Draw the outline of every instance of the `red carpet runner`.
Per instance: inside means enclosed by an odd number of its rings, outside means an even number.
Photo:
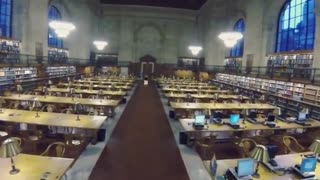
[[[185,180],[189,179],[184,165],[168,121],[161,103],[158,93],[154,84],[148,86],[144,86],[140,83],[128,104],[112,134],[111,138],[102,153],[90,176],[89,180]]]

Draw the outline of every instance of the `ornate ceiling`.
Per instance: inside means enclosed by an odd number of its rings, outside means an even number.
[[[100,0],[101,3],[106,4],[126,5],[136,5],[149,6],[160,7],[177,8],[182,9],[197,10],[199,9],[204,5],[207,0]]]

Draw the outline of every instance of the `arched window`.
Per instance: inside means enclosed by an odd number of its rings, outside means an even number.
[[[12,35],[11,24],[12,26],[12,0],[1,0],[0,3],[0,26],[1,32],[0,36],[5,37],[11,37]]]
[[[275,52],[282,52],[300,50],[311,50],[314,48],[315,32],[315,0],[288,0],[284,5],[279,15],[277,36],[276,47]]]
[[[48,45],[52,47],[62,48],[63,47],[63,43],[62,39],[58,38],[57,34],[55,32],[52,28],[49,27],[48,32]],[[49,22],[53,20],[61,20],[61,15],[58,9],[54,6],[50,6],[49,11],[48,18]]]
[[[231,49],[230,54],[231,57],[241,57],[243,56],[244,42],[244,38],[243,38]],[[237,21],[234,27],[234,31],[242,33],[244,36],[245,28],[245,23],[243,19],[241,19]]]

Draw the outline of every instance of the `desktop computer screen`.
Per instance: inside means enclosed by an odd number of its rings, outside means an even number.
[[[205,115],[197,115],[195,119],[195,120],[194,124],[197,125],[204,125],[205,123]]]
[[[223,113],[220,111],[216,111],[214,114],[214,118],[218,118],[222,119],[223,117]]]
[[[237,175],[240,177],[253,175],[255,171],[255,164],[254,159],[241,159],[239,160],[238,161],[237,169],[236,172],[237,170]]]
[[[300,170],[302,173],[313,172],[315,171],[317,163],[317,159],[315,158],[303,158],[302,161],[300,168]]]
[[[255,111],[250,111],[249,114],[249,118],[253,119],[257,118],[257,112]]]
[[[268,115],[267,122],[275,122],[276,118],[275,119],[275,115]]]
[[[308,118],[306,118],[306,113],[302,112],[300,112],[299,111],[297,120],[300,121],[304,121]]]
[[[230,124],[233,125],[238,125],[240,120],[240,115],[238,114],[231,114],[230,117]]]

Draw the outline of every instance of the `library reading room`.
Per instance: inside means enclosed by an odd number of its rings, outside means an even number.
[[[79,0],[0,0],[0,180],[320,180],[320,0]]]

